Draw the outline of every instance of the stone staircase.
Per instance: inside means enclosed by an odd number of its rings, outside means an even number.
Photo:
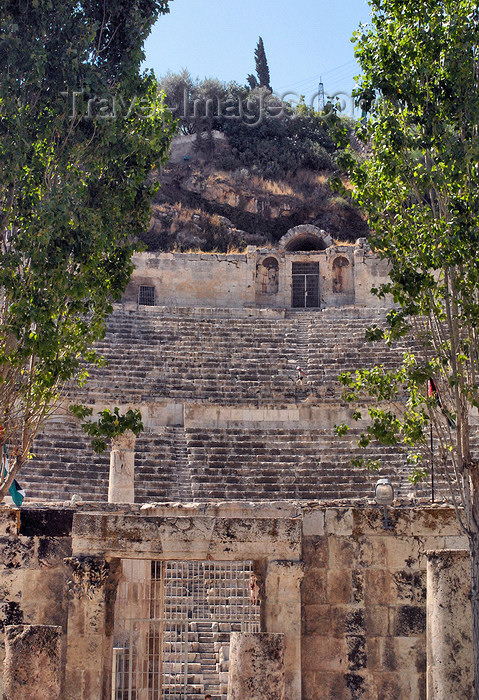
[[[96,454],[91,447],[90,440],[76,423],[51,422],[37,437],[32,450],[34,457],[26,463],[22,469],[21,481],[30,499],[63,501],[69,500],[73,494],[79,494],[87,501],[106,501],[108,492],[109,466],[109,448],[103,454]],[[191,484],[188,468],[185,435],[182,427],[170,426],[159,426],[154,432],[144,431],[137,438],[135,452],[135,500],[140,503],[154,500],[179,500],[188,501],[192,499]]]
[[[141,312],[130,314],[116,311],[109,320],[107,336],[96,347],[99,354],[104,356],[108,363],[105,367],[91,368],[88,386],[81,388],[71,385],[69,395],[72,401],[85,402],[139,403],[162,398],[179,401],[195,401],[236,404],[264,401],[277,402],[294,401],[295,391],[288,372],[292,374],[288,359],[295,361],[296,353],[285,340],[285,334],[294,324],[293,320],[257,318],[186,318]]]
[[[115,634],[117,691],[115,700],[122,700],[128,696],[128,670],[129,655],[132,650],[132,688],[148,688],[151,697],[161,696],[164,700],[184,700],[185,695],[190,700],[203,700],[206,692],[211,693],[213,700],[226,700],[230,635],[232,631],[240,631],[247,620],[248,629],[259,630],[259,608],[251,605],[249,582],[252,562],[174,562],[152,567],[153,576],[152,581],[135,579],[120,584],[115,613]],[[143,601],[140,609],[149,611],[150,619],[145,628],[145,620],[129,616],[139,600]],[[140,657],[139,645],[144,649],[144,655]],[[147,638],[141,636],[141,626]]]
[[[258,427],[188,428],[165,426],[154,432],[144,432],[138,438],[135,459],[135,500],[139,503],[176,500],[183,501],[211,499],[245,499],[249,500],[370,498],[377,474],[351,466],[351,458],[366,456],[356,444],[360,431],[353,429],[340,439],[332,429]],[[92,450],[88,439],[77,426],[70,425],[67,430],[59,424],[51,424],[37,439],[34,446],[35,458],[27,462],[22,471],[21,482],[30,497],[45,500],[69,500],[73,494],[81,494],[85,500],[99,501],[107,499],[109,464],[109,454],[96,455]],[[372,443],[367,452],[367,456],[381,460],[385,467],[385,475],[392,476],[400,496],[405,496],[416,489],[406,480],[411,471],[405,464],[404,456],[395,449]]]
[[[201,493],[212,498],[264,500],[289,499],[338,499],[371,498],[378,473],[351,466],[351,458],[366,456],[356,444],[360,431],[352,429],[347,436],[339,438],[332,429],[327,430],[298,428],[270,429],[266,428],[248,429],[240,428],[187,429],[187,443],[191,475],[196,493]],[[386,467],[385,475],[391,476],[404,463],[404,457],[395,449],[373,443],[368,451],[369,457],[382,460]]]
[[[130,313],[116,310],[110,318],[106,338],[97,344],[97,352],[106,358],[108,366],[90,369],[90,381],[82,388],[71,385],[69,392],[72,401],[89,403],[138,404],[163,399],[185,402],[218,403],[222,405],[285,405],[302,401],[307,395],[337,401],[341,393],[337,378],[340,372],[381,364],[388,368],[396,366],[405,348],[412,346],[413,340],[402,341],[389,348],[382,343],[369,343],[365,338],[366,327],[375,323],[384,324],[384,314],[374,310],[367,315],[363,312],[356,317],[344,315],[333,309],[322,312],[298,312],[277,318],[247,317],[192,318],[141,311]],[[295,381],[297,364],[307,369],[308,389],[298,390]]]
[[[84,388],[70,386],[70,401],[142,407],[146,402],[154,415],[158,403],[214,405],[224,407],[285,409],[299,405],[339,405],[342,389],[337,380],[338,373],[378,364],[393,368],[413,342],[406,339],[390,348],[381,343],[366,342],[365,327],[384,323],[384,311],[352,308],[317,311],[288,312],[285,317],[239,316],[188,316],[156,308],[131,312],[116,309],[109,322],[107,335],[96,349],[108,359],[109,366],[92,369],[89,383]],[[373,445],[367,455],[354,445],[358,434],[353,430],[341,440],[330,429],[301,425],[281,428],[281,423],[236,424],[232,421],[227,428],[159,426],[141,433],[136,442],[136,501],[142,503],[150,501],[218,499],[302,499],[367,498],[376,475],[350,467],[353,457],[382,457],[389,475],[395,474],[401,496],[415,490],[406,480],[410,472],[398,450]],[[22,470],[22,482],[31,498],[46,500],[69,500],[75,492],[92,501],[107,500],[109,455],[96,455],[77,423],[66,421],[50,423],[34,442],[33,457]],[[299,364],[307,373],[302,386],[296,386],[296,368]]]

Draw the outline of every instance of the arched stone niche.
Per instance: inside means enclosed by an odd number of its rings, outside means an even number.
[[[260,294],[271,295],[277,294],[279,290],[279,263],[276,257],[272,256],[267,256],[257,266],[256,277],[257,275],[257,290]]]
[[[325,250],[334,243],[331,236],[326,232],[311,224],[299,225],[289,230],[280,240],[278,246],[287,252],[306,251],[318,251]]]
[[[336,255],[332,262],[332,290],[333,294],[353,294],[354,288],[352,265],[348,258],[344,255]]]

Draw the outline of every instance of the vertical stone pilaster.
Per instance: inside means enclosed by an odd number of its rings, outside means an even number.
[[[4,692],[3,700],[61,700],[61,654],[62,630],[61,626],[36,625],[10,625],[5,628]]]
[[[135,447],[136,436],[133,432],[128,430],[122,435],[112,440],[110,459],[108,498],[108,503],[134,503],[134,469]]]
[[[270,561],[267,565],[264,588],[265,592],[264,609],[265,630],[269,633],[284,633],[284,655],[286,696],[287,700],[301,700],[301,601],[300,588],[303,575],[303,567],[300,562],[284,561]]]
[[[451,700],[451,698],[464,698],[473,696],[472,615],[469,597],[471,576],[469,552],[464,550],[445,550],[428,552],[427,571],[427,700]]]
[[[230,639],[228,689],[227,700],[284,700],[288,697],[285,693],[284,642],[284,635],[280,634],[254,633],[246,633],[232,632]]]
[[[64,560],[72,571],[68,581],[68,637],[65,688],[64,700],[91,700],[96,697],[100,700],[109,700],[111,696],[111,669],[113,649],[113,626],[114,604],[118,582],[121,572],[121,560],[109,562],[100,556],[76,556]]]

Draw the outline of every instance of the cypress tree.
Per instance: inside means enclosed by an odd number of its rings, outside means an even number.
[[[263,41],[260,36],[255,53],[256,73],[258,78],[258,82],[260,87],[266,87],[271,90],[270,81],[270,75],[264,47]]]

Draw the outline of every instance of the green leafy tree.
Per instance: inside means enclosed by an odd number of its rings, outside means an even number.
[[[183,134],[194,134],[197,126],[194,116],[194,104],[198,97],[198,80],[193,79],[188,70],[184,69],[178,73],[169,72],[160,78],[159,87],[165,94],[165,103],[169,109],[172,116],[177,122],[179,132]]]
[[[365,447],[373,437],[387,444],[403,444],[417,479],[426,473],[431,457],[431,431],[436,460],[448,484],[461,528],[470,540],[475,684],[475,699],[479,699],[479,453],[473,428],[479,405],[479,194],[477,185],[479,152],[478,7],[472,0],[394,0],[371,0],[372,22],[355,33],[356,53],[363,71],[358,96],[370,118],[364,123],[362,137],[369,145],[370,157],[360,166],[351,159],[348,164],[355,187],[354,198],[369,213],[372,249],[390,264],[390,281],[376,291],[385,300],[394,302],[387,329],[370,328],[371,340],[390,342],[409,333],[414,336],[418,350],[406,354],[402,365],[394,371],[379,367],[342,376],[350,402],[375,398],[368,411],[370,422],[360,441]],[[362,418],[360,409],[353,417]]]
[[[255,51],[255,60],[257,80],[257,85],[260,87],[265,87],[271,90],[270,79],[270,74],[265,51],[263,41],[260,36]],[[254,76],[248,76],[248,81],[252,89],[257,86],[250,83],[250,78]]]
[[[0,274],[0,447],[8,446],[11,472],[0,475],[0,501],[28,456],[35,435],[56,406],[62,386],[73,377],[85,378],[80,369],[83,360],[95,360],[91,344],[103,334],[105,319],[127,284],[132,269],[131,260],[138,235],[146,228],[153,189],[147,175],[165,156],[173,129],[159,97],[154,76],[138,71],[144,56],[143,43],[157,17],[168,10],[168,0],[108,1],[100,3],[75,0],[54,3],[49,0],[8,0],[0,11]]]
[[[91,443],[93,448],[96,453],[101,453],[105,451],[107,446],[107,440],[113,441],[118,437],[128,431],[132,432],[137,436],[144,428],[140,411],[135,409],[129,409],[125,414],[121,414],[119,408],[115,407],[112,411],[105,409],[100,412],[96,421],[86,419],[93,414],[93,408],[77,404],[69,406],[69,410],[79,419],[83,431],[92,438]]]

